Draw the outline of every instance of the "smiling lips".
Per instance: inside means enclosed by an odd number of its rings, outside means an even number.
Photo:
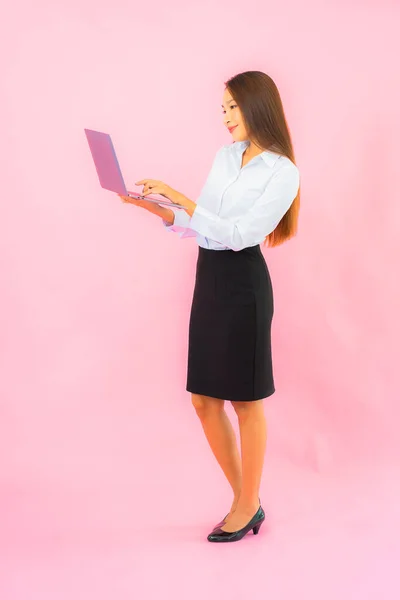
[[[232,133],[232,131],[238,126],[236,126],[228,128],[230,133]]]

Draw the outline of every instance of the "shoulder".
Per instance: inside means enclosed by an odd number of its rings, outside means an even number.
[[[285,198],[288,194],[294,197],[298,192],[300,185],[300,173],[297,165],[286,156],[266,151],[264,154],[264,167],[269,171],[267,188],[270,192],[283,194]]]
[[[278,173],[283,177],[293,180],[300,180],[300,171],[297,165],[291,160],[287,157],[283,155],[279,155],[274,165],[273,169],[278,175]]]
[[[279,167],[277,168],[284,168],[288,170],[295,170],[299,171],[298,166],[290,159],[286,156],[282,155],[278,155],[278,159]]]

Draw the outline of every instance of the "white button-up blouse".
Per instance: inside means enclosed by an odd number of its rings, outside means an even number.
[[[266,236],[272,232],[290,207],[298,192],[300,181],[299,169],[289,158],[269,151],[264,151],[250,160],[245,166],[241,169],[242,155],[249,141],[231,143],[220,148],[217,152],[204,186],[196,202],[196,209],[191,217],[183,210],[177,209],[173,225],[162,221],[168,231],[177,232],[181,238],[195,237],[199,246],[209,249],[220,250],[230,249],[236,251],[262,243]]]

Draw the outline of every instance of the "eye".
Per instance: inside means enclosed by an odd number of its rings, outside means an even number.
[[[236,105],[232,105],[228,108],[235,108],[238,106]],[[224,115],[226,111],[225,110],[221,111],[223,112]]]

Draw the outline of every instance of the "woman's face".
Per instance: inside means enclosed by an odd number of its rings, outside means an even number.
[[[223,114],[223,122],[232,135],[233,141],[244,141],[248,140],[248,137],[241,112],[228,89],[225,89],[223,96],[223,102],[222,106]]]

